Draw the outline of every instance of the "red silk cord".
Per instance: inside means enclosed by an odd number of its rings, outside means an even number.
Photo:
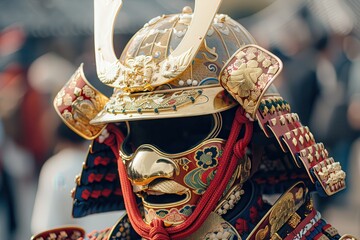
[[[195,209],[188,219],[182,223],[176,226],[166,228],[162,220],[154,218],[149,226],[144,222],[136,202],[136,199],[132,189],[132,186],[127,176],[126,167],[119,154],[119,150],[124,136],[116,126],[112,125],[108,125],[107,129],[110,135],[104,142],[110,147],[118,159],[118,167],[122,191],[126,208],[131,225],[138,234],[144,238],[154,240],[183,239],[196,231],[204,222],[215,208],[238,164],[238,159],[242,158],[245,154],[246,148],[250,141],[252,136],[253,126],[253,122],[246,118],[244,110],[239,106],[236,112],[229,137],[226,143],[224,151],[220,158],[217,170],[214,178],[199,201]],[[245,132],[242,139],[237,140],[243,125],[245,125]]]

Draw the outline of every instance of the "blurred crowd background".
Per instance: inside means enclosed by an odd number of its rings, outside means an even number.
[[[63,175],[58,173],[64,165],[60,163],[51,168],[49,162],[56,161],[53,156],[64,150],[74,147],[85,157],[87,142],[77,142],[74,138],[63,133],[61,125],[52,105],[53,98],[80,64],[84,63],[85,73],[90,82],[107,95],[111,95],[111,90],[100,84],[96,77],[93,47],[93,3],[89,0],[11,0],[1,0],[0,5],[0,239],[16,240],[29,239],[33,232],[41,229],[41,217],[46,223],[51,219],[57,219],[64,206],[60,206],[49,216],[39,215],[31,224],[33,211],[40,213],[45,206],[41,204],[34,209],[35,196],[38,188],[41,167],[52,173],[41,173],[56,193],[73,187]],[[304,125],[308,125],[318,141],[324,142],[331,155],[340,162],[347,173],[348,188],[337,196],[324,199],[317,198],[316,203],[327,220],[344,233],[350,233],[360,236],[360,93],[360,0],[259,0],[255,1],[237,0],[224,0],[220,12],[226,13],[244,25],[261,45],[274,53],[284,61],[284,71],[275,83],[283,96],[291,104],[293,112],[298,113]],[[180,12],[185,5],[193,6],[193,0],[130,0],[125,2],[115,28],[115,47],[118,54],[132,35],[150,19],[161,14]],[[80,172],[82,159],[72,166],[74,172]]]

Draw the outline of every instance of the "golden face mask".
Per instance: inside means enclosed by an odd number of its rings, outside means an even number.
[[[122,144],[120,151],[121,159],[126,165],[128,177],[133,187],[133,191],[141,198],[144,209],[145,222],[149,223],[155,218],[159,218],[169,225],[176,225],[185,221],[189,217],[214,176],[226,143],[225,139],[229,133],[234,111],[230,110],[220,114],[206,115],[188,118],[181,118],[150,120],[128,122],[128,134]],[[234,178],[229,185],[230,186],[240,179]]]

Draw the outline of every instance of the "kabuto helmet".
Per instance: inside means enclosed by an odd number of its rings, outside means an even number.
[[[109,13],[110,6],[105,11],[100,2],[95,5],[95,46],[98,76],[103,83],[115,88],[114,94],[103,110],[91,123],[95,124],[128,120],[178,117],[208,114],[223,111],[235,105],[234,101],[229,100],[225,95],[224,87],[237,98],[249,97],[241,101],[251,113],[256,108],[257,102],[270,84],[281,67],[280,61],[265,50],[255,46],[248,46],[256,43],[251,35],[237,22],[226,15],[216,13],[221,1],[206,2],[196,1],[194,14],[190,7],[185,7],[181,14],[159,16],[149,21],[141,30],[137,32],[127,45],[119,60],[112,51],[112,31],[114,16]],[[224,79],[222,88],[219,80],[220,70],[230,59],[235,52],[239,52],[236,58],[237,75],[230,79]],[[114,15],[118,6],[113,6],[111,11]],[[239,86],[243,86],[241,92],[237,92]],[[237,51],[244,46],[243,51]],[[252,92],[256,89],[261,91]]]
[[[164,15],[151,20],[131,39],[118,60],[113,49],[113,27],[115,18],[122,5],[121,0],[105,1],[95,0],[95,47],[97,72],[100,81],[114,88],[113,94],[109,100],[87,83],[81,67],[55,99],[55,107],[68,126],[86,138],[95,140],[81,175],[77,180],[78,186],[74,194],[74,215],[81,216],[96,212],[120,209],[119,198],[123,197],[131,224],[139,235],[145,238],[151,238],[160,233],[180,240],[195,232],[208,219],[221,222],[217,216],[228,214],[244,194],[243,186],[251,174],[251,153],[245,154],[252,134],[253,122],[257,118],[266,136],[274,134],[284,152],[286,147],[278,133],[289,129],[285,122],[291,125],[290,130],[301,127],[296,114],[291,114],[287,103],[280,98],[271,84],[281,70],[283,64],[276,56],[258,46],[250,34],[237,22],[226,15],[216,13],[222,0],[195,0],[194,12],[187,6],[180,14]],[[323,178],[320,167],[314,169],[322,187],[330,194],[344,188],[342,170],[337,168],[338,174],[329,190],[327,179]],[[316,143],[306,127],[296,131],[296,138],[300,135],[303,140],[299,140],[305,149]],[[303,163],[312,181],[316,181],[308,169],[316,165]],[[320,144],[317,149],[325,160],[328,154]],[[291,154],[304,149],[288,145]],[[277,128],[277,122],[284,123],[285,128]],[[116,163],[119,173],[113,170]],[[233,227],[224,225],[231,232]],[[139,198],[141,203],[141,212],[138,206]],[[273,124],[268,130],[267,123]],[[90,205],[85,203],[92,198]],[[266,94],[268,100],[262,100]]]

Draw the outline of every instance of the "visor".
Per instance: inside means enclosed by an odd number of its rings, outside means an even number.
[[[155,119],[172,118],[205,115],[221,112],[231,108],[239,104],[218,84],[213,84],[201,87],[176,89],[157,91],[145,93],[126,94],[126,93],[119,91],[114,93],[105,107],[96,117],[92,119],[90,123],[95,125],[116,122]]]
[[[207,115],[186,118],[160,119],[144,121],[134,121],[128,122],[128,135],[124,141],[121,149],[122,153],[129,156],[142,145],[149,144],[166,153],[173,154],[184,152],[190,149],[208,139],[216,137],[221,129],[222,124],[221,115],[219,114],[213,114]]]

